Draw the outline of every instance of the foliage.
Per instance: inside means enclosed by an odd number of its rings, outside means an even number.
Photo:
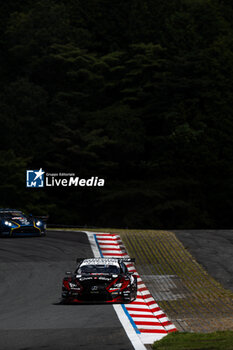
[[[50,215],[51,221],[61,223],[133,227],[180,228],[231,227],[231,214],[233,207],[233,137],[233,30],[232,21],[233,7],[230,1],[221,2],[217,0],[171,0],[169,4],[156,0],[95,1],[83,0],[68,1],[46,0],[11,0],[3,6],[1,15],[0,38],[3,53],[0,58],[0,114],[1,206],[13,206]],[[106,186],[101,189],[44,189],[36,192],[25,188],[24,170],[43,167],[47,172],[74,171],[80,177],[100,176],[106,178]]]

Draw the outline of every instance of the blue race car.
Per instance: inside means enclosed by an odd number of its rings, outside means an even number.
[[[27,216],[20,211],[13,209],[0,209],[0,236],[3,237],[29,236],[44,236],[46,232],[46,225],[41,219],[37,219],[31,215]]]

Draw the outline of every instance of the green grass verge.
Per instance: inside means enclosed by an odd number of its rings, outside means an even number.
[[[218,331],[213,333],[182,333],[174,332],[176,333],[171,333],[165,337],[161,340],[154,343],[153,345],[153,349],[158,350],[218,350],[233,350],[233,331],[221,331],[223,332]]]

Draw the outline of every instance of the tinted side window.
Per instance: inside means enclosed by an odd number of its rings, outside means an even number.
[[[123,273],[128,273],[128,271],[126,265],[123,263],[121,263],[121,268]]]

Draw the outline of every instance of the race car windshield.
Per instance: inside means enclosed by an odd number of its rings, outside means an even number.
[[[118,274],[120,273],[120,269],[116,266],[112,265],[83,265],[78,269],[78,273],[83,274]]]
[[[24,213],[18,212],[11,212],[11,214],[10,212],[11,216],[18,217],[24,217],[26,216],[22,214]]]
[[[23,217],[25,218],[25,215],[21,212],[17,212],[8,211],[1,213],[1,216],[9,218],[13,218],[14,216],[14,218]]]

